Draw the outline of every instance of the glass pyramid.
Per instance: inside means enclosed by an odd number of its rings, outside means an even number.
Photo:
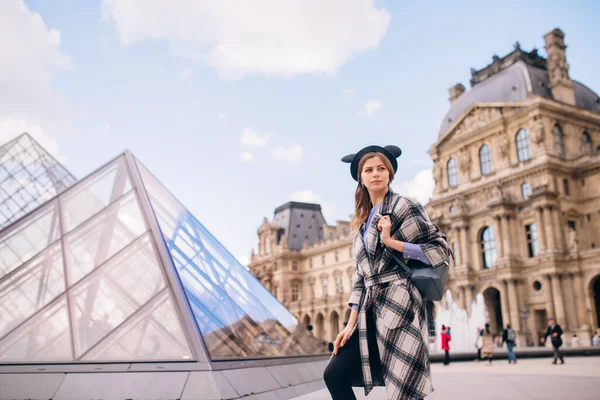
[[[28,134],[24,133],[0,147],[0,230],[58,194],[76,182],[75,178]]]
[[[129,153],[125,153],[0,232],[0,363],[192,361],[210,361],[268,357],[281,357],[323,353],[327,350],[270,294],[150,172]]]

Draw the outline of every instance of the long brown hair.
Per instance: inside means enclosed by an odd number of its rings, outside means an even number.
[[[367,219],[373,206],[367,188],[363,186],[361,178],[362,171],[367,160],[378,156],[381,159],[389,174],[389,184],[394,180],[394,171],[391,163],[387,157],[381,153],[377,152],[372,152],[364,155],[359,162],[358,167],[358,183],[355,192],[355,212],[351,222],[351,229],[357,231],[358,231],[363,224]]]

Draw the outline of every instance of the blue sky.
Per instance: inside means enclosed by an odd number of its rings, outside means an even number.
[[[543,35],[558,26],[565,32],[571,77],[600,92],[600,34],[596,18],[600,15],[600,2],[548,1],[462,2],[373,1],[363,0],[298,1],[254,0],[241,10],[235,0],[209,1],[178,0],[154,4],[142,1],[8,0],[0,5],[2,63],[0,75],[0,142],[28,129],[56,154],[79,179],[128,148],[143,162],[237,258],[243,259],[257,243],[256,231],[264,216],[272,218],[274,208],[292,199],[322,202],[328,223],[348,218],[353,210],[354,183],[340,158],[369,144],[396,144],[403,148],[396,189],[424,199],[431,190],[431,161],[427,152],[438,135],[439,125],[449,105],[447,89],[458,81],[469,87],[470,69],[486,66],[494,54],[502,56],[511,51],[517,39],[526,51],[536,47],[545,56]]]

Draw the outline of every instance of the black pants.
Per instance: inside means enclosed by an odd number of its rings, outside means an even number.
[[[553,346],[554,360],[553,362],[556,363],[557,359],[560,359],[562,363],[564,361],[563,357],[560,351],[560,346]]]
[[[344,347],[338,349],[338,354],[332,357],[327,366],[324,372],[324,380],[333,400],[352,400],[356,399],[352,387],[353,385],[358,386],[362,381],[362,375],[359,344],[359,335],[356,331],[348,340]],[[375,382],[381,375],[381,370],[379,352],[376,340],[376,329],[375,322],[372,315],[367,315],[367,334],[369,353],[372,375]]]
[[[450,361],[450,357],[449,352],[448,350],[445,350],[444,366],[445,365],[449,365]]]

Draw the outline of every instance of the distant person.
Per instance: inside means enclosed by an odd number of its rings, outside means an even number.
[[[550,336],[554,354],[554,359],[552,364],[557,364],[557,360],[560,359],[562,365],[564,363],[564,359],[560,351],[560,348],[563,344],[561,336],[562,336],[563,332],[560,326],[553,317],[550,317],[548,321],[549,321],[549,325],[545,335],[541,340],[544,344],[548,336]]]
[[[451,328],[449,325],[447,328],[447,333],[450,337],[451,339]]]
[[[511,324],[508,324],[503,332],[502,337],[502,344],[506,343],[508,355],[508,361],[509,365],[512,361],[515,365],[517,362],[516,356],[513,350],[516,345],[517,335],[515,330],[511,328]]]
[[[483,333],[483,329],[481,329],[478,325],[477,330],[477,339],[475,345],[477,349],[477,357],[474,361],[481,361],[481,351],[483,344],[483,339],[482,337]]]
[[[442,351],[443,349],[445,353],[444,364],[445,366],[450,364],[450,354],[449,356],[450,346],[451,337],[450,334],[450,329],[451,328],[442,326],[441,339],[441,345]]]
[[[592,346],[596,347],[600,347],[600,335],[598,331],[597,331],[593,337],[592,340]]]
[[[571,347],[574,348],[579,347],[579,337],[575,334],[574,333],[571,339]]]
[[[494,337],[490,330],[490,327],[489,323],[486,323],[482,335],[482,350],[481,348],[482,357],[488,361],[487,365],[491,366],[494,354]]]

